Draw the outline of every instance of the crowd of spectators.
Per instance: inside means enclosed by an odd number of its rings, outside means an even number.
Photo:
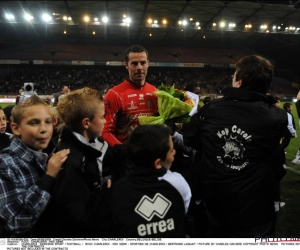
[[[35,91],[40,95],[50,95],[54,93],[59,92],[62,86],[67,85],[72,90],[87,87],[94,88],[105,92],[110,88],[123,81],[126,77],[126,71],[123,66],[77,66],[63,65],[59,66],[49,65],[48,66],[42,65],[3,65],[0,69],[0,95],[17,95],[19,89],[23,87],[25,82],[33,82]],[[163,84],[168,85],[175,85],[176,88],[184,89],[187,84],[194,83],[201,87],[201,95],[212,94],[220,95],[223,89],[231,85],[231,77],[233,73],[233,69],[229,68],[216,68],[212,67],[196,68],[153,67],[149,67],[149,72],[146,80],[156,86]],[[289,88],[281,86],[274,87],[274,82],[272,88],[278,92],[273,94],[290,94]],[[271,88],[270,92],[274,92]]]
[[[93,66],[40,66],[32,65],[30,66],[18,66],[0,69],[0,93],[3,95],[13,95],[17,94],[19,89],[24,86],[24,82],[33,82],[36,92],[43,95],[51,94],[59,91],[63,85],[69,86],[72,90],[84,87],[90,87],[103,90],[113,86],[122,81],[126,78],[126,71],[123,66],[117,67]],[[196,83],[202,88],[201,92],[219,94],[224,87],[231,83],[231,79],[232,69],[202,68],[172,68],[150,67],[147,81],[158,87],[162,83],[169,85],[174,85],[178,88],[182,88],[189,83]]]

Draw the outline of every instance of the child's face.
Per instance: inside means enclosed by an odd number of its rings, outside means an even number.
[[[4,134],[6,130],[7,124],[7,120],[5,114],[3,110],[0,110],[0,134]]]
[[[167,154],[166,159],[163,161],[161,161],[161,164],[164,168],[169,169],[171,168],[171,165],[174,160],[174,156],[176,153],[172,139],[171,135],[169,141],[170,139],[169,146],[170,144],[169,150]]]
[[[29,147],[37,151],[41,151],[47,148],[52,136],[53,130],[52,116],[51,115],[48,107],[43,105],[35,105],[25,109],[22,120],[21,119],[21,124],[18,125],[12,122],[12,129],[14,134],[20,137],[21,140]]]
[[[98,111],[95,115],[94,119],[91,121],[89,121],[89,126],[87,130],[87,135],[89,140],[92,139],[94,139],[100,137],[102,134],[103,128],[106,121],[104,117],[105,112],[104,107],[104,102],[101,103],[97,105],[99,105]]]

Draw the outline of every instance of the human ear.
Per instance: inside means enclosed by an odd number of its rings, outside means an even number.
[[[159,169],[162,168],[161,161],[159,158],[157,159],[156,159],[154,163],[154,167],[155,169]]]
[[[22,134],[20,133],[18,124],[17,124],[13,122],[12,121],[10,125],[12,130],[12,131],[14,135],[19,136]]]
[[[58,119],[54,119],[53,122],[53,126],[57,125],[58,121]]]
[[[238,87],[236,88],[240,88],[242,85],[242,79],[239,80],[235,82],[237,82],[236,86]]]
[[[84,118],[82,121],[82,124],[83,128],[88,129],[89,127],[89,119],[88,118]]]
[[[129,63],[125,62],[123,64],[126,68],[127,70],[128,68],[128,64]]]

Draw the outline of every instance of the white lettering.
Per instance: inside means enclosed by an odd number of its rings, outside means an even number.
[[[174,221],[171,217],[171,219],[168,219],[167,222],[167,227],[169,231],[176,229],[175,228]]]
[[[166,227],[166,222],[163,220],[159,222],[159,231],[162,232],[166,232],[167,228]]]
[[[141,236],[145,236],[147,232],[146,231],[146,226],[142,224],[138,226],[137,231],[138,229],[138,234]]]
[[[163,233],[167,231],[170,231],[175,229],[174,219],[172,218],[171,218],[167,220],[168,221],[163,220],[146,224],[142,224],[138,225],[137,230],[139,236],[143,236],[155,234],[159,233]]]

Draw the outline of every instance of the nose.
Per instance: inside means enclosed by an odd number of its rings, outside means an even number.
[[[47,124],[44,122],[42,122],[40,126],[40,133],[46,133],[47,131]]]

